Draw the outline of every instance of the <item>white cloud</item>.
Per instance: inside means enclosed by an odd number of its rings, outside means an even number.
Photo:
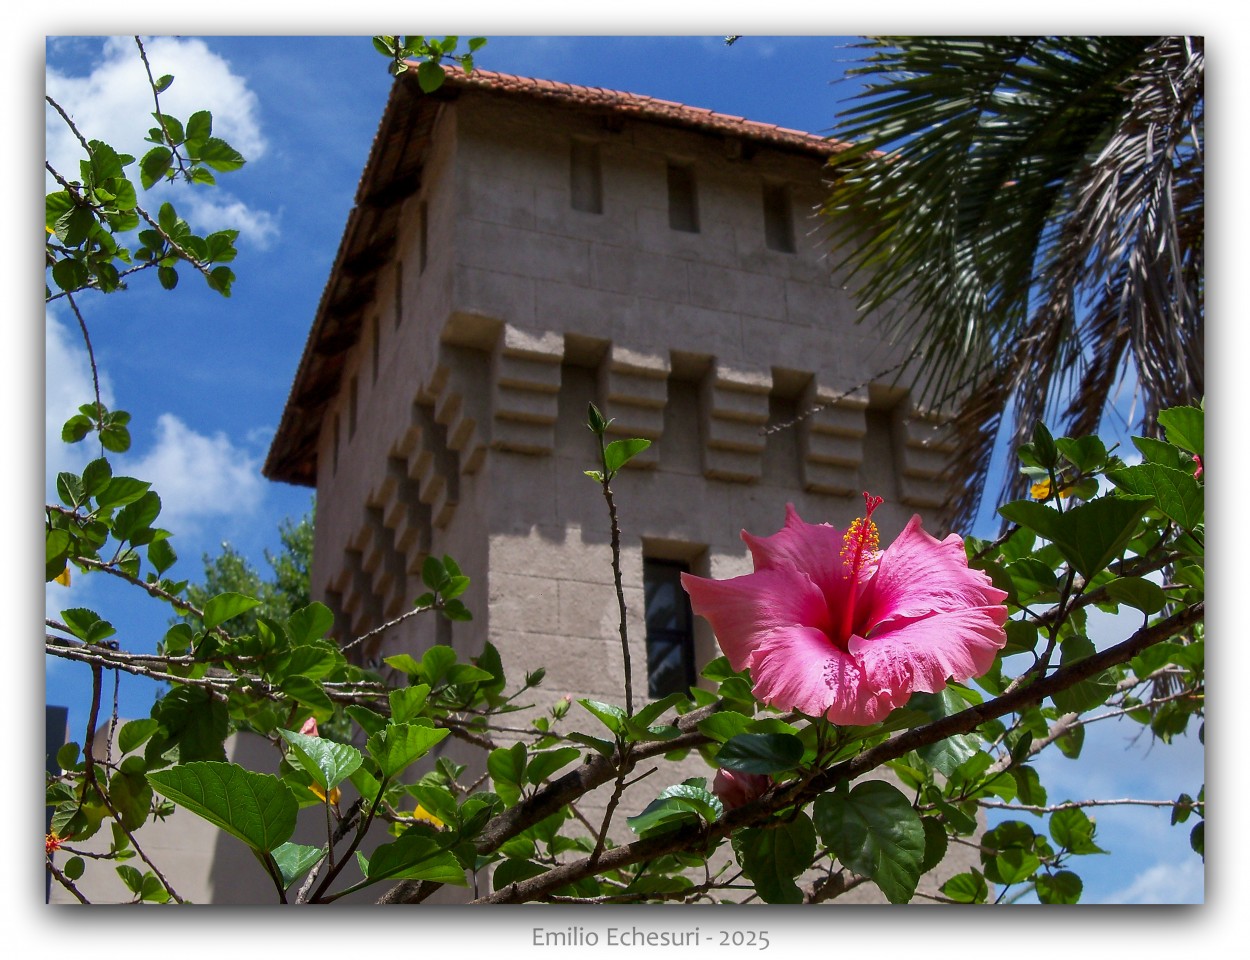
[[[45,459],[45,493],[54,496],[56,473],[67,470],[78,472],[94,455],[90,446],[65,444],[61,438],[62,425],[84,404],[93,402],[94,390],[87,352],[75,329],[67,328],[49,308],[45,315]],[[114,401],[112,387],[106,375],[100,374],[100,398],[106,407],[112,408]]]
[[[1202,903],[1204,898],[1204,873],[1202,861],[1196,857],[1177,863],[1157,863],[1139,874],[1127,885],[1107,897],[1103,902],[1113,904],[1157,904]]]
[[[46,78],[46,93],[66,110],[83,138],[105,140],[121,152],[140,157],[151,147],[143,139],[154,124],[152,93],[133,38],[116,37],[104,41],[99,59],[87,75],[72,75],[49,68]],[[143,42],[154,77],[173,73],[175,82],[161,95],[161,108],[186,123],[191,114],[204,108],[213,114],[213,134],[226,140],[250,162],[262,157],[267,145],[259,124],[259,100],[243,79],[232,72],[229,62],[211,51],[203,40],[160,37]],[[76,180],[83,151],[78,139],[50,105],[45,112],[45,139],[48,162],[66,178]],[[249,236],[263,248],[277,229],[272,215],[261,211],[250,211],[237,199],[226,205],[249,230]],[[209,230],[222,227],[220,205],[199,202],[198,194],[183,193],[179,211],[198,229]],[[201,223],[182,210],[183,206],[208,218]],[[131,177],[137,180],[136,167],[130,167]],[[140,205],[156,208],[150,199]]]
[[[182,206],[186,209],[185,219],[194,223],[205,233],[226,229],[236,229],[240,231],[240,240],[249,242],[259,249],[269,250],[279,234],[278,217],[267,211],[250,209],[245,203],[226,194],[217,194],[213,199],[200,192],[186,195]]]
[[[263,485],[259,471],[259,460],[233,444],[227,436],[220,432],[209,437],[190,429],[176,416],[165,412],[157,418],[156,445],[129,468],[132,474],[150,482],[161,498],[162,508],[159,522],[167,527],[176,522],[180,530],[201,516],[237,516],[250,514],[258,508],[263,496]]]

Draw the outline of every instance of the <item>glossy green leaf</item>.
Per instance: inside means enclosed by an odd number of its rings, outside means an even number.
[[[1148,615],[1159,612],[1166,604],[1166,597],[1163,591],[1157,584],[1140,577],[1121,577],[1106,583],[1106,589],[1109,596],[1118,602],[1126,604]]]
[[[390,690],[388,696],[391,711],[391,721],[398,723],[405,723],[412,719],[420,713],[426,702],[430,689],[429,684],[420,684],[409,687]]]
[[[426,753],[449,734],[449,730],[410,724],[389,723],[384,730],[368,738],[366,746],[369,753],[377,763],[382,775],[387,778],[393,778]]]
[[[639,438],[611,441],[604,450],[604,458],[605,466],[609,474],[615,473],[639,453],[648,448],[651,444],[650,440]]]
[[[443,849],[436,840],[411,832],[393,842],[378,847],[368,861],[367,874],[368,880],[399,879],[424,880],[467,887],[465,872],[453,854]]]
[[[598,719],[611,731],[615,734],[620,734],[624,728],[625,713],[622,708],[602,702],[586,699],[579,699],[577,702]]]
[[[260,601],[254,598],[235,593],[226,592],[215,596],[205,604],[203,622],[206,630],[210,630],[231,619],[259,605]]]
[[[311,642],[323,638],[333,625],[333,615],[329,608],[319,602],[313,602],[291,614],[287,621],[287,625],[293,643],[297,645]]]
[[[496,792],[509,804],[514,803],[519,796],[520,788],[525,783],[524,776],[527,758],[525,743],[517,742],[510,747],[494,749],[487,757],[487,769],[492,779]]]
[[[278,733],[290,746],[300,764],[327,793],[349,777],[362,763],[363,758],[359,751],[349,745],[280,728]]]
[[[298,806],[293,793],[278,777],[249,771],[235,764],[206,761],[197,761],[147,774],[147,778],[159,793],[236,837],[254,849],[263,852],[271,851],[289,839],[294,831]]]
[[[1168,441],[1191,453],[1204,457],[1204,411],[1196,407],[1182,406],[1161,411],[1158,417],[1159,424],[1164,428]]]
[[[1191,531],[1204,521],[1205,504],[1203,487],[1190,471],[1168,467],[1155,463],[1143,463],[1135,466],[1109,471],[1106,476],[1119,488],[1129,493],[1147,497],[1159,510],[1186,530]]]
[[[810,864],[816,849],[816,832],[810,819],[803,813],[798,813],[793,819],[763,828],[748,828],[738,833],[732,841],[735,852],[746,876],[752,881],[759,896],[767,903],[802,903],[803,893],[794,881]]]
[[[574,747],[563,747],[558,749],[536,753],[531,756],[525,773],[526,779],[531,784],[538,785],[546,781],[557,771],[580,758],[582,752]]]
[[[1051,507],[1031,501],[1014,501],[999,508],[999,512],[1009,520],[1027,527],[1053,543],[1074,569],[1088,580],[1121,554],[1138,527],[1144,510],[1143,499],[1137,498],[1106,496],[1074,507],[1062,513]]]
[[[285,842],[274,849],[271,854],[281,874],[284,889],[289,887],[325,856],[324,850],[320,847],[303,845],[290,842]]]
[[[954,875],[940,887],[941,892],[950,899],[958,903],[984,903],[988,896],[988,887],[984,878],[977,870]]]
[[[803,743],[798,737],[788,734],[764,734],[742,733],[734,736],[723,745],[716,756],[717,766],[744,773],[767,774],[787,772],[796,768],[802,760],[804,753]]]
[[[839,791],[819,796],[814,805],[815,823],[822,839],[847,867],[872,879],[892,903],[907,903],[914,895],[925,858],[926,839],[924,827],[908,799],[894,786],[884,781],[873,780],[860,783],[848,792]]]

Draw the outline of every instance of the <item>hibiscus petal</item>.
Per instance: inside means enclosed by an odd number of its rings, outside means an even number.
[[[875,576],[866,587],[861,602],[866,605],[865,615],[857,615],[856,622],[875,634],[875,625],[895,617],[910,618],[927,616],[936,612],[985,607],[1001,603],[1007,593],[994,587],[986,572],[969,568],[962,540],[953,533],[941,542],[923,530],[920,517],[915,515],[896,540],[887,547],[880,557]]]
[[[810,524],[800,518],[793,504],[787,504],[785,525],[778,533],[765,537],[757,537],[743,530],[741,536],[750,550],[756,570],[776,569],[797,571],[811,579],[824,593],[828,607],[832,610],[839,610],[848,602],[850,583],[841,556],[844,532],[828,524]]]
[[[848,645],[850,653],[858,660],[871,686],[900,691],[903,702],[911,691],[937,692],[945,686],[948,678],[960,681],[981,675],[989,669],[998,651],[1005,645],[1006,637],[1003,625],[1008,614],[1004,606],[987,606],[931,614],[911,619],[896,618],[876,628],[870,637],[853,636]]]
[[[829,613],[822,593],[806,575],[793,570],[764,570],[728,580],[711,580],[684,573],[680,577],[691,601],[692,610],[710,622],[719,644],[735,671],[745,668],[764,637],[774,630],[804,624],[827,630],[829,623]]]

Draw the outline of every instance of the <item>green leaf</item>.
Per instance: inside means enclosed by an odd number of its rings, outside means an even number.
[[[74,636],[88,644],[96,644],[116,634],[116,630],[109,621],[104,620],[94,611],[84,608],[72,608],[61,611],[61,618]]]
[[[73,856],[67,860],[62,871],[69,880],[74,881],[79,879],[83,874],[85,870],[85,862],[83,858],[79,856]]]
[[[140,161],[140,181],[145,189],[150,189],[170,171],[173,155],[171,150],[164,146],[156,146],[147,152]]]
[[[1166,597],[1163,591],[1157,584],[1140,577],[1121,577],[1106,583],[1106,589],[1110,597],[1118,602],[1126,604],[1148,615],[1158,612],[1166,605]]]
[[[154,492],[148,491],[120,511],[114,519],[113,526],[113,535],[120,541],[133,541],[140,532],[147,529],[160,513],[161,503],[159,496]]]
[[[321,639],[333,626],[333,613],[323,603],[313,602],[291,614],[287,621],[287,625],[293,644],[298,645]]]
[[[804,753],[803,742],[796,736],[788,734],[763,734],[743,733],[734,736],[723,745],[717,755],[716,762],[718,766],[734,771],[759,774],[770,774],[787,772],[796,768],[802,760]]]
[[[1062,513],[1049,506],[1031,501],[1015,501],[999,507],[999,512],[1009,520],[1027,527],[1053,543],[1068,562],[1086,579],[1090,579],[1121,554],[1138,527],[1144,510],[1143,500],[1138,498],[1108,496],[1073,507]]]
[[[199,150],[198,160],[219,172],[230,172],[241,168],[246,162],[242,155],[225,141],[219,138],[209,137]]]
[[[1169,442],[1199,456],[1204,456],[1204,411],[1196,407],[1183,406],[1161,411],[1158,417],[1159,424],[1163,426]]]
[[[147,741],[158,728],[159,724],[157,720],[148,718],[129,721],[123,725],[118,734],[118,749],[123,755],[130,752]]]
[[[945,857],[949,843],[947,833],[941,821],[935,817],[922,817],[921,822],[924,832],[925,846],[920,868],[923,874],[935,868]]]
[[[959,903],[984,903],[988,896],[988,887],[983,876],[979,871],[974,870],[953,876],[941,886],[940,890],[948,898]]]
[[[369,880],[396,879],[428,880],[434,882],[467,886],[464,869],[450,852],[445,851],[436,840],[410,832],[394,842],[378,847],[368,862],[367,876]]]
[[[698,778],[667,788],[639,814],[627,820],[630,829],[641,837],[650,837],[676,828],[686,823],[700,819],[709,823],[716,821],[723,815],[724,810],[722,802],[706,788],[704,779]]]
[[[1079,807],[1057,811],[1052,814],[1049,823],[1049,831],[1051,836],[1060,847],[1078,855],[1107,853],[1094,843],[1095,825]]]
[[[639,453],[648,448],[651,444],[650,440],[639,438],[617,440],[609,443],[604,450],[604,461],[606,469],[610,475],[614,474]]]
[[[419,714],[427,699],[430,689],[428,684],[419,684],[411,687],[396,689],[389,691],[388,698],[391,710],[391,721],[404,724]]]
[[[231,619],[259,605],[260,601],[254,598],[235,593],[226,592],[215,596],[205,604],[203,621],[205,630],[210,630]]]
[[[362,764],[363,758],[359,751],[349,745],[280,728],[278,732],[289,745],[301,765],[327,793],[352,774]]]
[[[116,507],[131,503],[141,498],[150,488],[151,484],[134,478],[119,476],[114,476],[103,489],[96,494],[96,502],[101,507]]]
[[[816,849],[816,832],[808,816],[800,812],[792,820],[763,828],[747,828],[736,835],[732,842],[739,862],[748,878],[752,880],[759,895],[766,903],[801,903],[804,895],[794,880],[810,865]]]
[[[816,826],[822,839],[847,867],[873,880],[891,903],[905,903],[910,901],[915,892],[925,858],[926,839],[924,826],[908,800],[896,787],[884,781],[873,780],[859,783],[850,791],[824,794],[817,798],[814,808]]]
[[[525,744],[518,742],[507,748],[497,748],[488,755],[487,768],[497,791],[507,804],[515,803],[520,794],[520,788],[525,782],[524,775],[527,758]]]
[[[274,849],[271,854],[281,874],[284,889],[288,888],[325,856],[323,848],[286,842]]]
[[[725,710],[714,713],[698,723],[697,727],[699,732],[712,739],[722,743],[743,732],[749,727],[752,722],[751,718],[737,712]]]
[[[411,656],[407,654],[398,654],[383,658],[384,663],[400,672],[405,673],[411,677],[416,676],[420,676],[422,671],[421,665]]]
[[[1204,521],[1205,504],[1203,487],[1190,471],[1168,467],[1155,463],[1143,463],[1135,466],[1109,471],[1106,476],[1119,488],[1129,493],[1148,497],[1158,509],[1185,529],[1191,531]]]
[[[979,752],[978,741],[973,735],[957,734],[920,748],[917,752],[924,760],[945,776],[950,777],[957,768]],[[962,711],[966,706],[953,690],[946,688],[935,694],[921,693],[914,694],[908,701],[908,708],[922,711],[935,721]]]
[[[535,785],[539,785],[547,780],[558,770],[578,759],[581,755],[581,751],[574,747],[563,747],[554,750],[536,753],[530,757],[525,775],[528,782]]]
[[[444,645],[434,645],[429,648],[422,657],[420,673],[426,683],[433,687],[438,685],[445,677],[452,666],[457,660],[455,652],[452,648]]]
[[[149,543],[147,552],[148,560],[153,566],[158,576],[162,574],[176,562],[177,556],[167,539],[159,539]]]
[[[498,864],[493,871],[492,881],[493,889],[497,892],[513,883],[518,883],[545,873],[548,868],[528,859],[509,858]]]
[[[1035,887],[1038,898],[1042,903],[1053,904],[1074,904],[1079,901],[1083,888],[1083,884],[1079,876],[1071,871],[1059,870],[1052,874],[1041,874],[1036,878]]]
[[[1072,712],[1080,713],[1105,703],[1115,690],[1115,682],[1108,671],[1102,671],[1092,677],[1078,682],[1067,688],[1053,694],[1052,699],[1059,710],[1064,713]],[[1066,666],[1084,659],[1096,652],[1092,642],[1086,637],[1074,636],[1064,640],[1061,646],[1061,666]]]
[[[613,733],[619,735],[624,728],[625,713],[622,708],[602,702],[586,699],[579,699],[577,702],[598,719]]]
[[[329,718],[333,712],[333,704],[329,699],[321,685],[316,681],[298,674],[291,674],[284,678],[278,685],[284,694],[301,704],[312,709],[317,719],[323,721]]]
[[[449,730],[410,724],[389,723],[384,730],[368,738],[366,745],[369,753],[377,763],[383,777],[391,779],[427,753],[436,744],[440,742],[449,734]]]
[[[226,831],[257,851],[269,852],[288,840],[294,831],[298,806],[293,793],[278,777],[249,771],[235,764],[207,761],[198,761],[147,774],[147,778],[162,795]]]
[[[431,93],[440,88],[445,80],[445,73],[442,67],[433,61],[428,60],[423,62],[418,66],[417,73],[418,84],[424,93]]]

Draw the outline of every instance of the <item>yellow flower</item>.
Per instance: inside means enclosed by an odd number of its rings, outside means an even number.
[[[1034,499],[1041,500],[1049,499],[1052,495],[1052,486],[1049,478],[1044,478],[1030,485],[1030,494]],[[1075,484],[1066,484],[1061,482],[1058,491],[1058,496],[1062,498],[1069,497],[1071,488]]]
[[[71,585],[71,575],[68,563],[65,568],[58,576],[54,578],[54,582],[67,587]]]
[[[329,802],[333,805],[337,806],[341,798],[341,793],[338,787],[332,787],[329,792]],[[318,783],[311,783],[309,788],[319,799],[326,801],[326,795]]]
[[[412,816],[413,820],[427,822],[440,829],[446,825],[440,818],[424,809],[421,805],[418,804]]]

